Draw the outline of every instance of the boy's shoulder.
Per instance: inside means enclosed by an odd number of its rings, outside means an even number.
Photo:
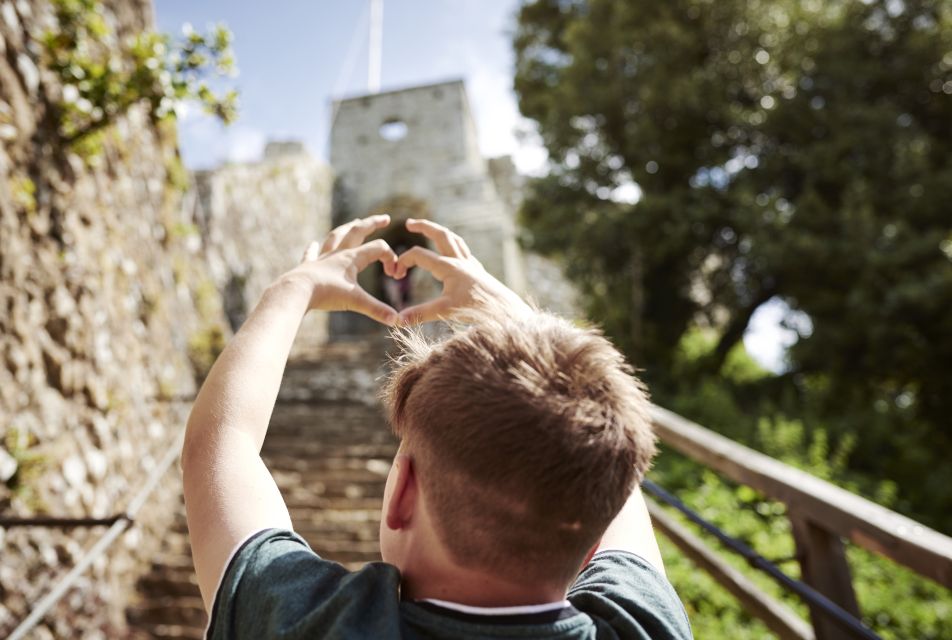
[[[604,550],[597,553],[582,571],[569,591],[568,598],[573,605],[597,620],[610,620],[618,636],[624,638],[680,639],[692,637],[689,619],[681,601],[668,579],[647,560],[629,551],[615,550]]]
[[[259,532],[238,547],[228,563],[214,600],[207,638],[211,639],[344,637],[353,638],[427,638],[438,637],[473,638],[503,637],[681,639],[692,637],[683,606],[666,578],[640,557],[626,552],[604,552],[597,554],[580,575],[567,596],[571,606],[542,615],[481,615],[471,612],[463,614],[428,604],[402,601],[399,596],[400,574],[396,567],[382,562],[368,564],[355,573],[317,556],[300,536],[288,530],[271,529]]]
[[[228,640],[280,638],[351,637],[399,638],[399,594],[400,575],[396,567],[383,563],[370,563],[357,572],[351,572],[339,564],[320,558],[298,534],[284,529],[267,529],[255,533],[235,550],[227,564],[213,600],[206,638],[210,640]]]

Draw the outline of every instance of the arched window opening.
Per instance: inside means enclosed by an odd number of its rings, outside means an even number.
[[[386,140],[393,142],[401,140],[406,137],[408,130],[407,124],[400,119],[392,118],[384,122],[379,129],[379,135]]]

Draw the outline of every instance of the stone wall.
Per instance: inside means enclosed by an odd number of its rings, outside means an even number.
[[[172,176],[181,171],[173,129],[157,128],[136,109],[106,131],[101,151],[82,157],[63,145],[49,117],[62,89],[43,67],[38,39],[51,20],[49,4],[38,1],[0,1],[0,369],[0,514],[105,517],[122,510],[184,426],[196,370],[208,362],[227,331],[215,285],[204,266],[203,247],[194,238]],[[159,538],[179,500],[178,472],[173,468],[150,499],[134,529],[123,536],[86,574],[31,637],[122,637],[125,626],[124,608],[137,576],[155,552]],[[0,528],[0,637],[4,637],[101,534],[103,529]],[[106,3],[108,16],[121,36],[148,27],[152,17],[148,1],[116,0]]]
[[[225,311],[233,329],[237,329],[269,283],[299,262],[308,244],[325,236],[329,230],[333,174],[326,165],[314,159],[298,144],[291,142],[273,142],[268,145],[260,162],[229,165],[195,174],[194,218],[212,278],[218,290],[223,292]],[[305,319],[295,349],[323,343],[327,336],[327,314],[314,312]]]

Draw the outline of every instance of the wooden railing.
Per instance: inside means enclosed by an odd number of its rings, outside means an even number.
[[[886,557],[952,590],[952,538],[823,480],[739,444],[660,407],[652,407],[652,416],[656,432],[662,443],[735,482],[746,485],[786,505],[804,582],[844,610],[859,618],[860,614],[844,549],[844,540]],[[732,593],[751,614],[760,619],[783,640],[830,640],[863,636],[848,630],[826,610],[809,602],[812,625],[808,624],[786,605],[762,592],[743,574],[727,563],[698,537],[649,499],[649,508],[656,527],[669,538],[693,561]]]

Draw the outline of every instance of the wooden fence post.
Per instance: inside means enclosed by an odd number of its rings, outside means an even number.
[[[843,543],[840,537],[827,531],[804,517],[791,513],[789,514],[803,579],[807,583],[851,614],[859,618],[860,612],[853,587],[850,569],[846,557]],[[810,613],[817,640],[838,640],[849,636],[849,632],[837,623],[820,609],[810,606]]]

